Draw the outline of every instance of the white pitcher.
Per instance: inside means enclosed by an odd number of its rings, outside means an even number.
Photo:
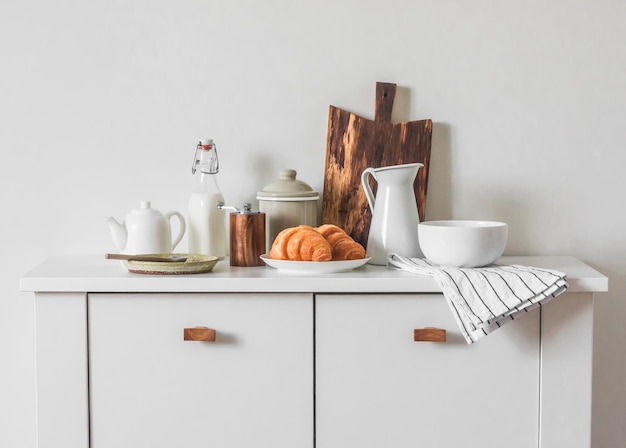
[[[424,164],[418,163],[413,163],[376,168],[366,168],[363,172],[361,178],[362,185],[370,206],[372,216],[366,250],[370,259],[369,263],[376,265],[386,265],[388,253],[393,252],[405,257],[423,257],[418,240],[418,229],[419,217],[413,185],[419,169]],[[373,194],[369,184],[370,175],[377,181],[378,185],[376,198]]]

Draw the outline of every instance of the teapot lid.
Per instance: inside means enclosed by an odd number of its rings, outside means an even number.
[[[141,202],[140,200],[139,208],[131,211],[131,214],[155,214],[159,215],[160,213],[158,210],[151,208],[151,202],[149,201],[142,200]]]
[[[257,193],[257,200],[315,200],[319,199],[319,193],[315,191],[306,183],[296,178],[297,172],[292,169],[285,169],[280,172],[280,178],[269,184],[262,190]]]

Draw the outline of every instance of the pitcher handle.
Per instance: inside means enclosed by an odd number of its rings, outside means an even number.
[[[376,179],[372,168],[366,168],[362,173],[361,177],[361,181],[363,189],[368,201],[370,208],[370,210],[373,214],[375,203],[375,198],[369,184],[369,177],[371,174],[375,181]]]
[[[175,247],[179,244],[182,239],[186,229],[186,224],[185,220],[183,216],[180,212],[172,211],[165,214],[166,218],[170,221],[171,226],[171,219],[174,215],[178,218],[179,222],[179,228],[177,236],[173,239],[172,244],[172,251],[174,251]]]

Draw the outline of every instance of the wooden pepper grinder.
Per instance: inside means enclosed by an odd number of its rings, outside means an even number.
[[[263,266],[266,264],[259,258],[266,252],[265,229],[265,213],[251,210],[251,203],[245,203],[243,211],[235,207],[225,206],[223,202],[218,202],[217,207],[220,209],[234,210],[229,216],[230,230],[230,265],[246,267],[255,266]]]

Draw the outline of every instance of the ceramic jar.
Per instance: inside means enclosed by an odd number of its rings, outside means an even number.
[[[283,229],[300,225],[307,225],[315,227],[319,224],[317,219],[319,193],[315,191],[307,184],[296,178],[297,172],[292,169],[286,169],[281,171],[278,179],[268,185],[262,190],[258,192],[256,197],[259,202],[259,211],[266,214],[266,249],[269,250],[277,234]]]

